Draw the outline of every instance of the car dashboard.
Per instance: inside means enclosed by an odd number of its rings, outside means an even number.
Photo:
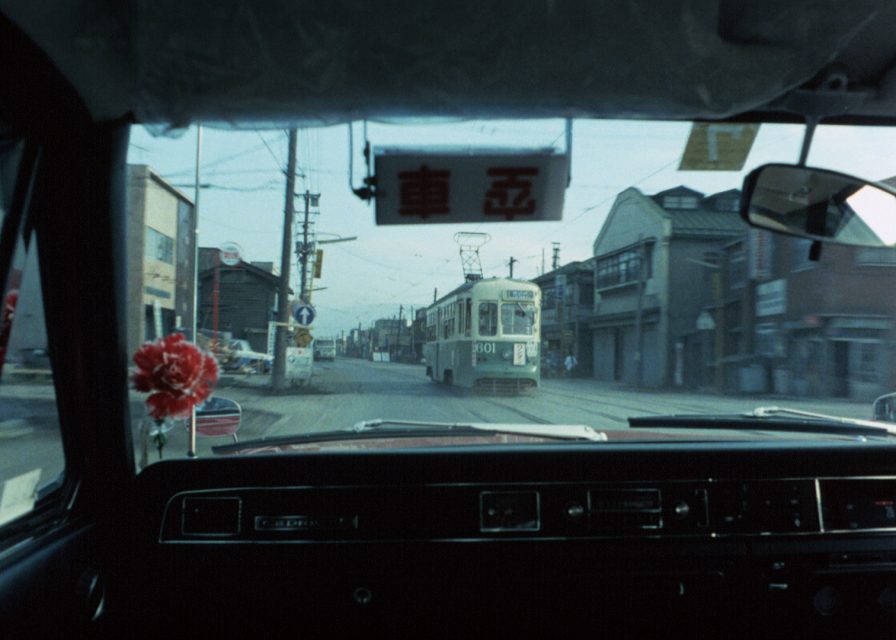
[[[400,633],[413,629],[427,636],[553,634],[591,627],[595,633],[658,635],[681,629],[747,637],[762,633],[837,637],[848,631],[883,635],[896,618],[896,476],[890,445],[742,443],[551,445],[301,455],[167,461],[149,466],[138,478],[138,510],[127,518],[136,528],[128,538],[142,559],[119,577],[128,584],[145,584],[145,575],[165,576],[143,592],[137,608],[123,607],[130,617],[165,611],[146,624],[190,621],[199,631],[218,626],[228,631],[258,629],[286,616],[307,634],[324,636],[367,630]]]

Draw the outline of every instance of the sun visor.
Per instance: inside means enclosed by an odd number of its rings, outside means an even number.
[[[55,14],[29,1],[0,0],[0,7],[44,49],[74,85],[97,120],[134,114],[138,121],[176,128],[196,121],[231,126],[241,121],[322,125],[354,120],[414,117],[596,117],[721,118],[759,107],[809,80],[831,61],[874,16],[873,2],[854,1],[845,13],[840,2],[794,1],[782,9],[776,0],[736,3],[700,0],[671,3],[647,0],[571,2],[468,1],[446,2],[371,3],[364,0],[334,0],[325,3],[293,0],[205,1],[140,0],[122,5],[106,2],[61,3]]]

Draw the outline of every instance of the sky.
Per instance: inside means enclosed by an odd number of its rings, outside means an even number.
[[[479,250],[485,277],[508,275],[508,258],[515,257],[514,277],[533,278],[551,267],[551,243],[560,243],[560,264],[590,258],[594,241],[617,194],[632,186],[649,195],[681,184],[708,194],[739,187],[748,171],[767,162],[797,162],[804,127],[796,125],[762,125],[742,171],[678,171],[691,123],[578,120],[573,122],[571,182],[566,191],[562,221],[471,224],[375,226],[373,207],[355,196],[349,186],[359,187],[366,172],[363,156],[364,124],[354,123],[353,176],[349,177],[349,125],[299,130],[295,192],[319,193],[318,240],[356,236],[357,240],[324,245],[323,278],[314,281],[315,328],[319,335],[333,334],[386,317],[431,303],[434,290],[443,295],[464,281],[455,233],[461,230],[488,233],[491,239]],[[217,246],[228,241],[240,244],[246,261],[270,261],[280,268],[288,132],[274,129],[256,131],[202,128],[200,179],[199,226],[200,246]],[[367,139],[373,147],[428,146],[552,148],[565,153],[565,120],[459,121],[431,124],[367,124]],[[834,169],[873,180],[896,176],[896,130],[829,126],[816,131],[808,165]],[[142,127],[132,129],[128,162],[148,165],[192,199],[197,149],[196,127],[168,135],[155,135]],[[305,206],[300,196],[295,201],[297,213]]]

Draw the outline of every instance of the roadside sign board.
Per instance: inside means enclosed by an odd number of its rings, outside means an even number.
[[[293,317],[299,326],[309,326],[313,323],[316,314],[314,308],[308,304],[297,304],[293,311]]]
[[[375,201],[376,221],[377,225],[412,224],[561,220],[569,167],[568,156],[554,153],[552,149],[522,150],[438,150],[380,149],[375,156],[374,165],[377,186]]]
[[[756,316],[761,317],[784,314],[787,308],[787,282],[784,278],[758,284],[756,288]]]
[[[698,122],[693,124],[679,167],[683,171],[739,171],[743,168],[759,129],[759,124],[716,123]]]
[[[286,379],[293,382],[308,383],[312,375],[313,361],[311,350],[307,348],[291,347],[287,347],[286,352]]]
[[[220,256],[221,263],[227,266],[235,266],[240,263],[242,254],[242,249],[237,243],[228,241],[223,243],[219,246]]]

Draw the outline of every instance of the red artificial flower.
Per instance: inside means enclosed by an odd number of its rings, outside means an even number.
[[[187,341],[183,334],[176,333],[145,344],[134,354],[134,361],[138,368],[133,377],[134,388],[139,391],[152,392],[146,401],[150,416],[157,419],[187,417],[195,406],[203,402],[210,396],[218,377],[218,366],[213,356],[203,353],[193,344]]]
[[[10,335],[14,316],[19,294],[18,289],[10,289],[7,294],[3,304],[2,310],[0,310],[0,368],[4,364],[5,358],[6,350]]]

